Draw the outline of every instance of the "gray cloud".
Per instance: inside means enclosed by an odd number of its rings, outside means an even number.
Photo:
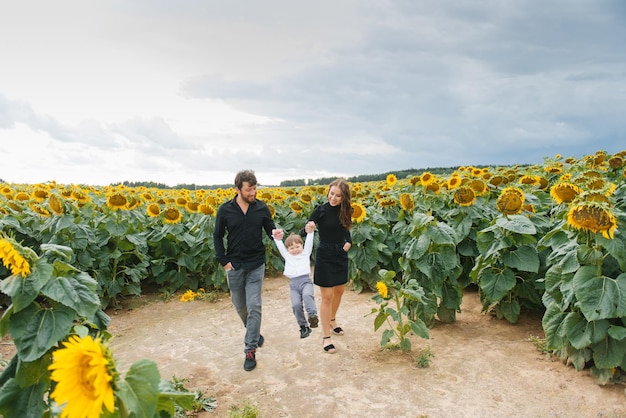
[[[103,3],[101,27],[84,29],[106,37],[103,49],[115,51],[113,58],[136,55],[139,61],[146,61],[157,71],[171,72],[182,96],[191,101],[206,99],[222,101],[236,110],[262,118],[257,122],[240,122],[239,129],[184,132],[165,115],[151,110],[105,122],[93,118],[70,127],[52,114],[37,113],[27,101],[3,98],[0,81],[0,128],[10,129],[20,122],[58,141],[135,154],[138,168],[187,170],[207,182],[213,171],[222,173],[247,168],[288,178],[377,173],[403,169],[478,164],[535,163],[555,154],[579,156],[601,149],[616,153],[625,143],[626,73],[626,5],[611,0],[570,2],[564,0],[511,2],[489,0],[437,1],[322,1],[307,5],[280,0],[262,2],[176,3],[144,1]],[[103,70],[101,84],[113,86],[123,71],[109,77]],[[208,128],[219,123],[213,114],[202,114]],[[98,57],[99,50],[92,49],[89,56]]]

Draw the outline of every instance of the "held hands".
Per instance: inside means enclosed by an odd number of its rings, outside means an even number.
[[[284,235],[284,231],[281,229],[273,229],[272,232],[272,237],[277,240],[282,240]]]
[[[309,221],[305,226],[305,231],[307,234],[315,231],[315,224],[313,221]]]

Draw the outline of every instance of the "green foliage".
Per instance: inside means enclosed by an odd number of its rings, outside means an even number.
[[[32,273],[25,278],[20,275],[11,275],[0,282],[0,290],[10,298],[11,303],[0,320],[0,337],[11,335],[17,352],[0,376],[0,413],[4,416],[58,416],[59,408],[50,397],[53,387],[48,369],[52,362],[54,352],[71,336],[101,338],[105,341],[111,336],[105,331],[111,319],[102,311],[97,291],[97,282],[87,274],[67,262],[73,258],[71,248],[54,244],[41,245],[42,256],[32,253],[28,258]],[[191,408],[193,396],[170,388],[160,388],[160,377],[156,364],[148,360],[139,360],[131,366],[124,377],[114,375],[115,404],[118,411],[115,416],[126,417],[130,414],[137,416],[173,416],[175,407]],[[28,253],[26,249],[20,248],[20,253]]]
[[[435,356],[434,355],[431,350],[430,345],[428,345],[423,348],[419,350],[418,354],[415,359],[417,367],[422,368],[426,368],[430,366],[431,358]]]
[[[383,331],[380,344],[383,347],[387,347],[395,336],[402,352],[410,352],[412,345],[409,335],[413,333],[425,339],[429,339],[429,332],[425,323],[419,318],[411,318],[409,304],[423,303],[423,290],[415,280],[410,280],[406,282],[395,281],[396,273],[392,271],[381,270],[378,272],[380,279],[379,285],[388,291],[386,295],[379,292],[371,298],[379,304],[379,308],[373,308],[369,315],[376,314],[374,321],[374,330],[377,331],[382,325],[386,324],[390,327]]]
[[[258,418],[260,415],[257,407],[249,404],[248,402],[244,402],[242,406],[234,405],[229,408],[227,418]]]

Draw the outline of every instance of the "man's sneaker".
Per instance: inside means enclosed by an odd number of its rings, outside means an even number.
[[[311,330],[308,326],[304,326],[304,325],[300,327],[300,338],[305,338],[307,337],[311,334]]]
[[[308,320],[311,328],[317,328],[318,326],[319,320],[317,315],[313,315],[309,316]]]
[[[246,353],[246,357],[244,362],[244,366],[243,366],[245,371],[249,371],[253,370],[256,366],[257,363],[255,357],[255,350],[251,350]]]
[[[261,335],[260,334],[258,341],[257,346],[260,347],[264,344],[264,337]]]

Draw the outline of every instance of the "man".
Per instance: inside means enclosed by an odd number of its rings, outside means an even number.
[[[244,341],[245,347],[244,371],[252,371],[256,366],[256,348],[263,345],[264,339],[260,332],[262,304],[261,297],[266,255],[263,240],[263,230],[270,238],[283,239],[283,229],[277,229],[267,206],[264,202],[256,200],[257,180],[254,171],[245,170],[237,173],[234,183],[237,196],[221,205],[217,212],[213,238],[217,260],[225,268],[232,302],[246,329]],[[227,239],[226,248],[224,244],[225,234]]]

